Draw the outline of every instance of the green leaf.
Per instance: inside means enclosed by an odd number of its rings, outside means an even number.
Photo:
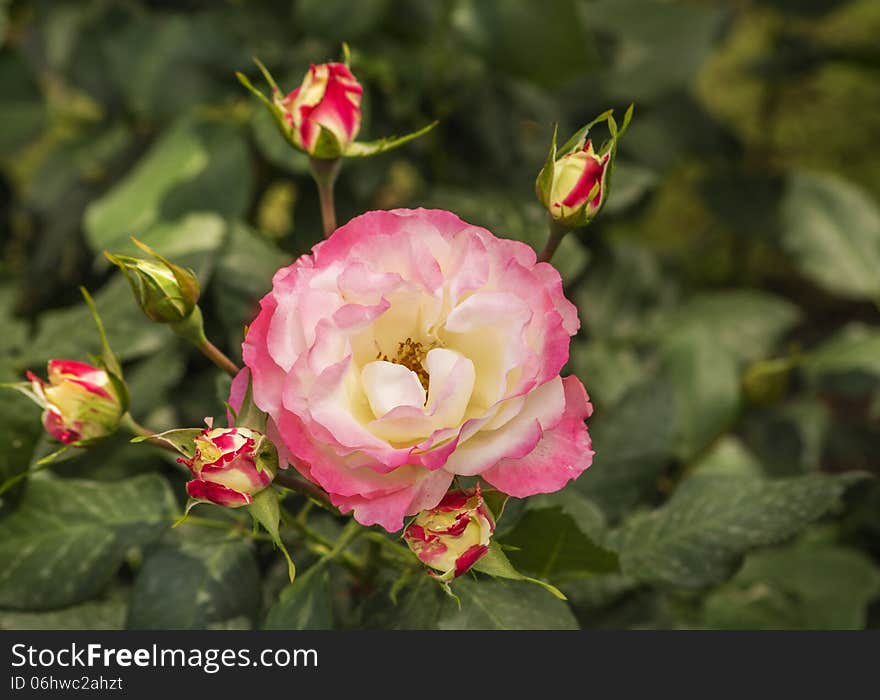
[[[509,556],[516,568],[546,579],[560,582],[601,573],[619,573],[620,567],[617,555],[596,543],[604,527],[602,514],[592,503],[573,491],[564,491],[552,496],[529,499],[527,511],[518,522],[515,528],[504,537],[504,544],[514,547]]]
[[[74,479],[61,480],[41,474],[32,478],[16,510],[0,521],[0,607],[19,609],[43,609],[61,607],[89,599],[105,587],[132,547],[141,546],[155,539],[168,529],[177,507],[167,481],[156,475],[147,475],[121,481],[105,483]]]
[[[265,627],[269,629],[304,630],[329,629],[333,627],[333,614],[328,567],[317,565],[298,576],[294,583],[283,591],[279,600],[269,611]]]
[[[712,593],[704,602],[704,615],[707,627],[724,629],[864,629],[868,604],[880,595],[880,571],[870,559],[858,550],[822,543],[799,543],[794,546],[756,552],[747,557],[741,570],[732,581]]]
[[[736,358],[724,348],[719,338],[710,328],[700,327],[690,332],[676,334],[667,339],[661,349],[663,372],[667,376],[674,395],[675,454],[683,460],[689,460],[732,424],[739,410],[741,383]]]
[[[280,517],[279,494],[271,488],[266,488],[257,494],[253,499],[252,503],[247,507],[255,522],[260,524],[271,536],[275,544],[281,551],[287,563],[289,580],[294,583],[296,575],[296,567],[279,532]],[[275,452],[275,446],[270,448]]]
[[[120,587],[110,588],[108,593],[100,598],[57,610],[41,612],[0,611],[0,629],[9,630],[120,630],[124,629],[130,594],[130,589]]]
[[[672,459],[675,433],[676,398],[669,382],[663,377],[651,377],[633,386],[613,407],[598,411],[589,423],[595,454],[593,465],[574,482],[574,488],[591,499],[611,518],[619,517],[646,496],[656,491],[657,479]]]
[[[618,56],[601,75],[601,89],[611,99],[630,100],[636,94],[641,102],[654,101],[665,95],[690,86],[714,46],[726,16],[721,7],[703,6],[689,3],[679,4],[658,3],[651,0],[596,0],[578,5],[583,26],[592,32],[612,36],[619,52]]]
[[[857,324],[850,324],[807,354],[803,363],[803,368],[808,377],[814,381],[826,376],[832,376],[852,372],[862,372],[880,377],[880,330],[874,327]]]
[[[108,341],[120,360],[124,361],[155,352],[167,344],[167,329],[150,321],[137,309],[128,283],[121,274],[112,279],[94,296],[98,310],[107,330]],[[84,303],[73,307],[45,312],[41,315],[37,333],[23,350],[22,356],[15,358],[16,363],[23,366],[36,367],[55,357],[82,358],[100,352],[100,342],[88,309]]]
[[[148,553],[135,581],[130,609],[126,625],[127,629],[202,629],[244,616],[254,625],[261,601],[259,570],[250,545],[239,537],[213,534],[186,537],[176,529],[174,535]]]
[[[702,293],[664,315],[655,322],[658,334],[663,338],[704,333],[711,335],[722,349],[742,361],[754,360],[765,356],[775,348],[781,338],[801,320],[802,315],[798,308],[786,300],[767,293],[744,289]]]
[[[577,623],[567,604],[540,588],[525,582],[494,580],[475,580],[463,576],[452,584],[453,591],[461,600],[461,610],[450,598],[444,603],[445,607],[437,623],[438,629],[491,630],[509,630],[526,629],[547,630],[578,629]]]
[[[44,125],[46,118],[46,109],[39,85],[22,52],[8,50],[0,54],[0,109],[3,114],[4,127],[0,133],[0,150],[5,156],[37,134]]]
[[[557,588],[551,584],[539,579],[526,576],[517,571],[510,562],[500,545],[494,540],[490,542],[488,552],[476,562],[473,569],[494,577],[529,582],[540,586],[559,599],[566,600],[565,595]]]
[[[0,490],[9,480],[19,478],[27,472],[37,443],[43,432],[39,409],[33,402],[22,395],[2,390],[0,406]],[[9,504],[14,503],[19,494],[20,487],[2,493],[0,497],[0,513]]]
[[[849,298],[876,300],[880,295],[880,211],[869,195],[855,185],[835,176],[804,173],[797,173],[791,177],[782,205],[783,229],[783,244],[803,273],[830,292]]]
[[[162,252],[164,257],[185,268],[193,268],[202,287],[206,286],[213,270],[216,255],[225,248],[227,228],[223,218],[213,213],[205,212],[189,213],[172,221],[161,221],[141,232],[137,237],[140,242]],[[112,253],[143,258],[143,253],[129,236],[114,243]]]
[[[428,575],[420,575],[401,592],[395,605],[383,593],[374,617],[366,619],[365,624],[371,628],[400,629],[577,629],[577,623],[567,604],[539,587],[526,582],[484,578],[477,580],[468,575],[456,579],[451,585],[453,592],[460,600],[461,606]]]
[[[833,508],[848,486],[861,479],[861,475],[829,476],[812,475],[785,479],[769,480],[736,477],[692,478],[685,481],[665,506],[650,513],[637,516],[622,526],[608,541],[619,551],[623,573],[643,581],[689,588],[698,588],[716,583],[728,576],[740,557],[751,549],[788,539]]]
[[[692,467],[692,474],[690,478],[724,476],[761,478],[764,474],[764,470],[756,457],[749,452],[739,439],[732,436],[726,435],[713,445],[711,449]]]
[[[174,221],[189,213],[210,211],[219,216],[231,218],[243,215],[249,203],[253,185],[247,147],[239,128],[217,123],[200,123],[188,117],[184,117],[163,133],[147,153],[125,177],[105,195],[91,204],[86,211],[85,226],[88,241],[94,251],[114,250],[126,244],[129,236],[133,235],[157,247],[145,232],[158,223]]]
[[[259,301],[271,288],[272,276],[279,268],[290,262],[290,255],[262,237],[244,223],[236,222],[230,226],[230,235],[217,261],[217,266],[211,287],[212,298],[217,307],[223,309],[221,320],[229,337],[240,343],[244,326],[253,320]]]

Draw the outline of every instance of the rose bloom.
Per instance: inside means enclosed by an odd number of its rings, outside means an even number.
[[[337,142],[338,148],[342,150],[354,140],[360,127],[361,116],[360,107],[362,88],[346,65],[342,63],[326,63],[311,66],[301,85],[285,97],[276,99],[276,103],[283,109],[285,121],[290,129],[291,138],[298,147],[312,155],[336,157],[339,153],[323,154],[317,152],[322,127],[332,133]]]
[[[278,271],[245,340],[242,354],[252,376],[254,402],[270,416],[269,437],[289,454],[283,455],[305,476],[323,488],[342,512],[352,511],[362,525],[379,524],[391,532],[401,529],[404,517],[438,505],[456,475],[478,475],[503,493],[518,497],[556,491],[585,470],[592,462],[591,442],[584,421],[592,410],[582,384],[575,376],[558,376],[568,358],[570,337],[579,327],[576,309],[563,295],[560,276],[550,264],[536,262],[535,252],[523,243],[501,239],[440,210],[373,211],[354,219],[293,264]]]

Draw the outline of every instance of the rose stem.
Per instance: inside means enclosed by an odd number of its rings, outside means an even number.
[[[235,377],[241,369],[210,341],[205,338],[195,346],[209,359],[217,366],[231,376]]]
[[[543,250],[538,258],[538,262],[549,262],[553,256],[565,235],[570,229],[550,218],[549,237]]]
[[[181,523],[200,527],[204,527],[224,530],[231,533],[256,540],[271,542],[274,541],[270,535],[262,533],[253,532],[251,528],[243,527],[241,523],[224,521],[194,516],[188,516]],[[175,517],[175,522],[179,519]]]
[[[329,237],[336,229],[336,219],[334,199],[334,185],[340,169],[342,159],[323,159],[312,157],[310,161],[310,170],[318,188],[325,239]]]
[[[330,552],[334,546],[334,542],[311,528],[298,516],[294,516],[282,507],[281,514],[283,523],[294,528],[308,541],[312,542],[310,547],[314,553],[323,556]],[[360,558],[349,552],[345,552],[341,555],[344,563],[350,570],[358,574],[363,574],[367,568],[366,563]]]
[[[274,482],[288,489],[302,494],[319,502],[328,507],[333,508],[333,506],[329,499],[328,495],[316,485],[294,474],[286,473],[282,473],[279,471],[276,475]]]

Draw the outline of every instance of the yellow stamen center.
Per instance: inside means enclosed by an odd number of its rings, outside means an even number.
[[[377,360],[395,363],[403,366],[415,373],[423,387],[427,392],[429,383],[429,376],[423,366],[423,362],[427,354],[428,349],[424,347],[422,343],[414,341],[410,337],[404,341],[399,343],[395,357],[391,359],[386,355],[380,352],[377,356]]]

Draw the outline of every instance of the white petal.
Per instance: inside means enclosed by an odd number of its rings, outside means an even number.
[[[456,426],[461,422],[470,401],[475,381],[475,368],[473,362],[456,351],[443,348],[436,348],[429,351],[425,360],[425,368],[430,378],[427,409],[429,414],[433,414],[433,421],[435,428],[452,427]]]
[[[363,386],[374,415],[379,418],[398,406],[410,406],[422,408],[425,404],[426,393],[416,374],[404,366],[386,361],[373,361],[364,366],[361,376]]]

